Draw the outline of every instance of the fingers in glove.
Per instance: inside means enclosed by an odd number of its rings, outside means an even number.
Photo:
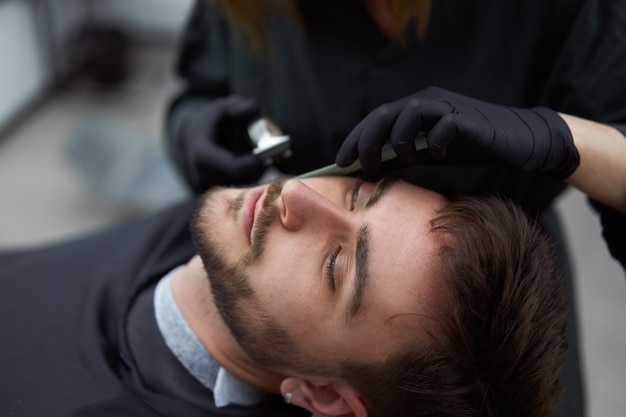
[[[465,165],[474,163],[478,164],[485,160],[485,156],[491,153],[490,145],[493,141],[494,134],[492,129],[482,121],[467,117],[462,113],[457,113],[444,116],[430,131],[427,137],[428,148],[431,157],[435,160],[439,161],[447,159],[453,152],[455,156],[452,162]]]
[[[358,142],[360,138],[363,127],[365,123],[365,118],[358,123],[348,135],[340,147],[336,155],[335,163],[341,167],[346,167],[353,163],[358,157]]]
[[[447,155],[449,145],[457,139],[460,133],[458,133],[464,129],[459,122],[459,116],[457,115],[449,114],[442,117],[433,127],[428,133],[427,138],[428,149],[430,154],[433,159],[439,161],[445,159]]]
[[[396,154],[401,161],[406,164],[415,163],[417,154],[414,142],[421,132],[428,130],[439,121],[441,117],[448,114],[452,111],[452,107],[448,102],[414,97],[407,101],[404,107],[398,116],[393,126],[390,136],[390,141]]]
[[[216,153],[222,155],[221,160],[217,154],[214,158],[198,160],[196,161],[195,172],[196,181],[206,187],[213,185],[247,185],[256,182],[263,172],[265,168],[262,163],[254,154],[243,154],[241,155],[233,154],[225,150],[220,150]]]
[[[230,176],[234,184],[243,184],[241,185],[256,183],[265,170],[265,167],[258,157],[252,154],[243,154],[241,155],[235,155],[233,166],[237,168],[230,171]]]
[[[213,171],[217,172],[226,177],[236,177],[243,171],[248,171],[252,167],[256,165],[262,165],[261,161],[251,153],[239,154],[233,152],[227,148],[216,146],[217,147],[205,148],[196,154],[196,158],[197,162],[202,165],[208,167],[212,167]]]
[[[261,110],[257,101],[253,99],[237,96],[231,96],[224,98],[221,108],[224,116],[233,118],[237,118],[243,121],[251,122],[261,116]]]
[[[349,146],[349,151],[350,156],[354,156],[355,149],[364,172],[371,173],[376,172],[380,166],[382,148],[387,141],[391,132],[394,123],[398,115],[404,106],[404,100],[380,106],[374,110],[360,122],[358,126],[349,135],[343,145]]]
[[[376,109],[365,119],[364,123],[357,146],[359,158],[362,168],[365,172],[372,173],[378,171],[381,161],[381,151],[388,139],[401,108],[393,104],[380,106]]]

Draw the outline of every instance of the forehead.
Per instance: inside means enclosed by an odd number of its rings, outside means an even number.
[[[373,303],[380,303],[388,314],[401,314],[412,313],[430,316],[434,314],[443,286],[440,276],[438,245],[434,235],[430,231],[430,221],[436,216],[438,208],[447,200],[439,194],[401,182],[392,187],[384,198],[372,209],[370,226],[371,244],[370,270],[372,275],[371,285],[367,292],[367,298]]]
[[[442,195],[398,180],[387,190],[374,206],[357,215],[357,223],[368,223],[369,247],[368,266],[370,277],[364,293],[363,311],[350,324],[350,331],[362,336],[355,339],[363,344],[352,345],[352,349],[365,356],[379,357],[389,351],[390,346],[405,340],[409,333],[421,337],[425,336],[424,329],[434,332],[433,325],[442,310],[440,303],[445,287],[439,272],[438,244],[430,230],[430,223],[446,200]],[[376,347],[364,342],[369,336],[385,337],[387,342],[380,341]],[[358,179],[338,179],[338,183],[349,181],[356,183]]]

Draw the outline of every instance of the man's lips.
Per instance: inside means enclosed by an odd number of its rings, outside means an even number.
[[[244,229],[244,233],[247,239],[250,245],[252,241],[252,231],[254,227],[255,220],[259,210],[260,209],[259,204],[264,191],[263,189],[255,189],[249,191],[245,197],[243,206],[242,207],[242,220]]]

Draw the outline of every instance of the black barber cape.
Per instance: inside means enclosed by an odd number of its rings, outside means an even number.
[[[176,266],[187,262],[196,253],[187,227],[194,205],[191,201],[174,207],[162,213],[121,225],[74,241],[33,250],[0,253],[0,416],[36,417],[113,416],[117,417],[178,416],[293,416],[301,413],[299,409],[284,405],[280,396],[269,396],[268,402],[256,407],[206,407],[157,390],[143,380],[129,347],[126,325],[127,315],[140,295],[152,290],[159,279]],[[184,370],[159,337],[155,337],[155,351],[161,354],[155,365],[164,369],[179,368],[184,375],[171,383],[177,383],[176,391],[187,384],[197,392],[198,382]],[[146,327],[158,331],[152,316]],[[211,391],[203,387],[207,397],[212,404]],[[168,375],[161,384],[172,379]]]

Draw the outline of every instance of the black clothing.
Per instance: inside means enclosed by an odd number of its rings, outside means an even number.
[[[333,162],[338,147],[351,129],[372,109],[433,85],[485,101],[516,107],[533,107],[539,105],[601,122],[612,123],[626,133],[626,12],[626,0],[574,0],[565,2],[554,0],[487,0],[479,2],[456,0],[434,1],[426,39],[421,42],[414,37],[414,28],[408,28],[405,45],[385,39],[360,0],[336,1],[300,0],[299,4],[304,24],[302,31],[287,17],[274,17],[267,25],[269,38],[266,59],[252,52],[240,34],[234,32],[206,1],[197,1],[182,43],[178,72],[187,83],[185,91],[173,102],[169,115],[169,144],[174,160],[179,160],[174,143],[181,115],[200,102],[210,102],[211,98],[235,94],[257,99],[265,112],[292,138],[294,155],[278,167],[288,174],[304,172]],[[475,169],[432,166],[415,168],[408,180],[444,193],[463,191],[494,191],[510,197],[531,211],[545,206],[562,190],[563,184],[540,175],[522,174],[503,168]]]
[[[145,313],[146,305],[152,306],[150,295],[157,281],[174,267],[187,261],[196,253],[187,228],[194,204],[189,202],[148,218],[131,222],[91,236],[59,245],[32,250],[0,254],[0,367],[2,374],[0,381],[0,415],[33,417],[52,416],[74,417],[95,416],[137,417],[286,416],[300,415],[302,411],[296,407],[286,406],[280,396],[275,395],[265,404],[254,407],[213,407],[211,391],[203,388],[182,366],[165,345],[157,327],[153,314]],[[158,384],[141,372],[141,361],[133,355],[127,331],[137,331],[138,327],[129,316],[131,312],[141,315],[144,328],[141,337],[149,339],[155,360],[153,365],[161,374]],[[182,388],[189,394],[182,398],[174,394]]]
[[[620,262],[626,274],[626,216],[596,202],[591,201],[592,206],[600,213],[600,217],[602,229],[602,235],[613,258]]]

